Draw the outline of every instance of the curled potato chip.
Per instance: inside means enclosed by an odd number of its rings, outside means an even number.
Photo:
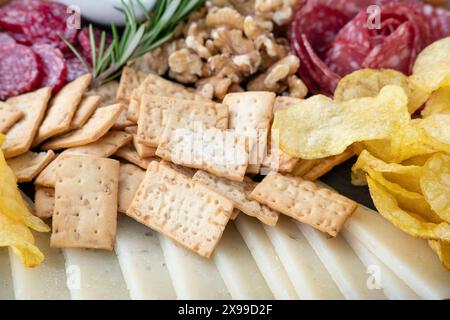
[[[390,69],[360,69],[347,75],[340,80],[334,94],[334,99],[340,101],[346,101],[352,99],[366,97],[375,97],[385,85],[396,85],[402,87],[408,98],[408,109],[411,114],[415,112],[427,99],[429,95],[428,93],[414,83],[410,81],[408,77],[402,73],[398,71]]]
[[[450,156],[438,153],[432,157],[425,163],[424,172],[420,180],[420,182],[423,194],[433,210],[445,221],[450,222]]]
[[[415,214],[410,213],[400,208],[396,199],[385,187],[373,179],[369,176],[367,179],[371,196],[375,206],[380,214],[393,224],[395,226],[405,232],[413,236],[429,240],[440,240],[448,242],[450,241],[450,225],[445,222],[438,223],[426,222],[421,219]]]
[[[444,144],[450,145],[450,114],[435,114],[423,119],[414,119],[412,122],[413,125],[421,128],[425,130],[428,135],[429,136]]]
[[[430,93],[441,87],[450,86],[450,37],[446,37],[433,43],[421,51],[421,52],[417,57],[413,67],[413,72],[411,76],[412,81]]]
[[[428,242],[431,248],[435,251],[439,258],[442,263],[446,269],[450,270],[450,243],[448,242],[443,241],[429,240]]]
[[[317,95],[302,101],[288,109],[276,112],[272,130],[278,130],[280,139],[280,148],[289,155],[306,159],[317,159],[339,154],[345,151],[348,146],[357,141],[387,138],[397,133],[410,122],[410,116],[407,110],[407,98],[402,88],[394,85],[384,86],[376,97],[360,98],[342,102],[334,101],[322,95]]]
[[[450,87],[443,87],[433,92],[426,103],[425,108],[421,112],[422,117],[427,117],[433,114],[450,114]]]

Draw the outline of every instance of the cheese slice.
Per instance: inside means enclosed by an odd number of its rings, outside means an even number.
[[[306,225],[296,221],[298,227],[315,251],[346,299],[383,299],[384,295],[382,289],[369,289],[367,282],[370,276],[366,272],[366,268],[362,263],[342,236],[334,238],[330,238],[325,234]]]
[[[283,216],[279,220],[276,226],[272,227],[265,225],[264,228],[284,267],[298,295],[302,299],[343,299],[344,297],[316,254],[300,231],[296,226],[295,223],[288,218]]]
[[[259,269],[276,299],[297,299],[299,298],[290,279],[269,239],[266,234],[262,225],[258,220],[248,216],[240,214],[235,221],[238,230],[249,249]]]
[[[168,272],[158,238],[155,232],[143,225],[124,215],[119,215],[118,222],[115,249],[124,279],[130,292],[131,298],[135,300],[154,299],[176,299],[176,295]]]
[[[158,234],[161,245],[172,282],[174,288],[178,299],[204,299],[209,300],[232,299],[213,261],[200,256],[176,244],[171,240],[160,234]]]
[[[8,249],[5,247],[0,247],[0,300],[10,300],[14,299],[14,294],[10,263],[8,252]]]
[[[218,246],[212,258],[216,265],[233,299],[247,299],[251,300],[260,299],[273,299],[273,296],[258,268],[251,254],[237,230],[233,222],[229,222]]]
[[[347,222],[344,227],[350,233],[368,249],[374,254],[419,296],[425,299],[450,299],[450,272],[445,269],[441,264],[438,258],[433,252],[424,240],[412,237],[405,233],[400,231],[374,211],[360,205],[353,215]]]
[[[129,299],[129,294],[124,281],[115,253],[110,251],[102,250],[71,248],[63,249],[65,259],[67,278],[67,282],[72,300],[92,300],[99,299],[106,300]]]
[[[414,300],[421,299],[401,280],[383,263],[349,232],[345,228],[342,232],[343,236],[366,267],[372,272],[374,285],[378,285],[382,288],[385,295],[388,299],[395,300]]]

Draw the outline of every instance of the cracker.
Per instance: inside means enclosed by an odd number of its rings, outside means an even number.
[[[0,102],[0,134],[6,133],[23,115],[23,112],[21,111],[17,108],[13,106],[3,102]]]
[[[57,161],[66,155],[85,155],[97,157],[102,157],[106,158],[112,155],[120,148],[131,141],[132,137],[130,134],[119,131],[111,131],[97,141],[87,145],[66,149],[42,171],[36,179],[34,184],[41,186],[54,188],[56,181],[56,167]]]
[[[138,167],[132,164],[121,164],[120,167],[119,190],[118,199],[118,211],[125,214],[130,205],[135,195],[137,190],[145,175],[145,171]]]
[[[169,161],[163,160],[160,163],[188,177],[192,178],[194,175],[196,171],[196,170],[186,167],[175,164]]]
[[[228,93],[222,102],[228,106],[230,115],[229,128],[236,131],[239,134],[247,136],[251,139],[253,146],[250,155],[248,170],[249,173],[259,173],[260,167],[265,155],[267,144],[267,139],[273,112],[273,107],[275,98],[275,94],[271,92],[244,92],[240,93]]]
[[[293,97],[285,96],[279,96],[275,98],[275,101],[273,107],[273,113],[277,112],[275,111],[283,110],[287,109],[300,102],[304,100],[302,99]]]
[[[154,158],[141,158],[134,147],[133,143],[128,143],[128,144],[117,150],[114,155],[117,157],[121,158],[142,168],[143,169],[147,169],[148,166],[151,162],[157,160]]]
[[[249,148],[247,138],[232,131],[225,131],[214,128],[204,130],[196,131],[187,128],[177,129],[178,127],[175,115],[170,115],[163,138],[155,154],[165,160],[181,165],[193,168],[205,170],[218,176],[225,177],[232,180],[239,181],[243,180],[248,165],[249,157]]]
[[[235,208],[233,211],[232,215],[230,216],[230,220],[235,220],[238,216],[240,212],[240,210]]]
[[[44,119],[33,142],[33,147],[37,146],[47,139],[56,135],[64,133],[70,129],[71,122],[79,104],[92,79],[92,74],[86,74],[65,85],[51,100]]]
[[[100,104],[101,100],[101,96],[91,95],[85,95],[81,101],[72,119],[70,127],[71,130],[81,128],[85,124],[95,111]]]
[[[298,163],[295,166],[291,173],[296,176],[302,177],[309,171],[317,164],[319,163],[321,159],[300,159]]]
[[[134,135],[133,138],[133,142],[135,149],[140,157],[143,158],[154,157],[156,154],[156,147],[151,147],[144,145],[140,143],[138,138],[137,135]]]
[[[137,124],[127,118],[127,111],[128,109],[125,105],[124,107],[118,118],[114,124],[113,127],[113,129],[123,129],[130,126]]]
[[[284,175],[274,172],[270,172],[256,187],[253,191],[250,196],[254,199],[270,207],[299,221],[310,225],[315,228],[332,236],[336,236],[349,216],[356,210],[357,204],[353,201],[326,188],[323,188],[310,181],[304,180],[302,178],[289,175]]]
[[[72,147],[84,145],[97,141],[109,131],[119,116],[123,109],[123,105],[119,103],[106,107],[98,108],[92,116],[83,127],[52,139],[41,146],[41,149],[45,150],[52,149],[54,150]]]
[[[351,158],[355,155],[351,148],[345,151],[341,154],[321,159],[307,172],[303,176],[304,179],[314,181],[330,171],[335,167],[346,161]]]
[[[55,192],[54,188],[48,188],[36,186],[35,199],[35,214],[40,218],[46,219],[52,217],[53,215],[55,199]]]
[[[145,74],[132,68],[124,67],[122,71],[119,85],[116,96],[117,99],[122,101],[125,103],[129,103],[132,93],[132,91],[138,87],[145,80],[146,76]]]
[[[127,212],[130,217],[147,226],[164,234],[189,249],[204,257],[210,257],[218,243],[233,211],[233,203],[224,197],[212,191],[202,184],[194,181],[180,173],[158,162],[152,162],[147,170],[145,177],[138,190]]]
[[[123,130],[128,133],[135,135],[137,132],[137,125],[133,125],[131,126],[125,127]]]
[[[51,88],[47,87],[28,93],[8,99],[7,103],[13,106],[22,112],[23,112],[23,117],[9,129],[6,135],[6,140],[2,146],[5,158],[15,157],[28,151],[30,148],[36,133],[44,117],[45,113],[51,94]]]
[[[101,102],[100,106],[105,106],[117,103],[119,102],[116,98],[117,93],[119,86],[119,82],[117,81],[110,81],[104,84],[93,88],[86,92],[86,95],[97,95],[101,97]]]
[[[228,109],[225,105],[211,102],[186,100],[168,97],[144,95],[141,100],[141,103],[138,124],[138,141],[143,144],[154,147],[157,147],[160,142],[169,115],[173,113],[178,117],[177,122],[178,127],[191,127],[200,125],[206,128],[210,128],[227,129],[228,125]]]
[[[55,154],[52,150],[48,150],[50,151],[37,153],[29,151],[17,157],[7,160],[8,165],[13,171],[19,183],[32,181],[36,176],[55,158]]]
[[[58,248],[64,248],[73,247],[112,250],[114,246],[116,230],[119,174],[119,164],[117,160],[84,156],[69,156],[58,162],[57,175],[57,181],[55,187],[55,202],[50,243],[51,247]]]
[[[237,209],[250,216],[255,217],[262,222],[271,226],[275,226],[279,217],[279,213],[269,208],[269,207],[254,200],[249,197],[250,193],[253,191],[257,184],[257,183],[246,177],[243,182],[230,181],[228,179],[217,177],[209,173],[199,170],[193,175],[193,180],[203,183],[203,184],[232,201]]]
[[[296,157],[291,156],[282,151],[279,147],[279,136],[278,131],[270,129],[269,136],[269,140],[270,142],[267,147],[267,153],[264,158],[262,162],[262,166],[278,172],[291,173],[294,169],[300,159]]]

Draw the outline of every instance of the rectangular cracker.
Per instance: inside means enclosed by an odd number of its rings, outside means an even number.
[[[4,102],[0,102],[0,134],[6,133],[23,115],[23,112],[21,111],[17,108]]]
[[[133,135],[133,144],[139,156],[139,157],[143,158],[154,157],[156,154],[156,147],[151,147],[144,145],[140,143],[138,138],[137,135]]]
[[[85,95],[96,95],[101,97],[101,101],[100,106],[105,106],[117,103],[119,102],[116,97],[119,86],[119,82],[117,81],[110,81],[100,86],[98,86],[90,89]]]
[[[257,183],[246,177],[243,182],[231,181],[227,179],[218,177],[204,171],[198,170],[193,177],[193,180],[203,183],[203,184],[232,201],[237,209],[250,216],[255,217],[262,222],[271,226],[275,226],[279,217],[279,213],[269,208],[269,207],[254,200],[249,197],[250,193],[256,188]]]
[[[101,97],[94,95],[85,95],[82,99],[72,119],[70,126],[70,130],[81,128],[88,120],[99,106],[101,101]]]
[[[36,186],[35,199],[35,214],[40,218],[46,219],[52,217],[53,215],[55,199],[55,192],[54,188],[48,188]]]
[[[24,115],[20,120],[9,129],[6,135],[6,140],[2,146],[5,158],[15,157],[28,151],[30,148],[37,131],[44,117],[45,113],[51,94],[51,88],[47,87],[28,93],[8,99],[6,102],[21,111]]]
[[[97,141],[109,131],[119,116],[123,109],[123,105],[119,103],[105,107],[98,108],[89,120],[85,124],[83,127],[54,138],[45,143],[41,147],[41,149],[46,150],[52,149],[54,150],[85,145]]]
[[[131,141],[132,137],[130,134],[119,131],[111,131],[97,141],[87,145],[66,149],[41,172],[34,182],[36,185],[54,188],[56,181],[56,167],[57,161],[66,155],[85,155],[103,158],[106,158],[112,155],[120,148]]]
[[[242,181],[248,166],[249,156],[249,145],[246,137],[237,134],[233,131],[225,131],[214,128],[196,131],[186,128],[179,128],[177,124],[176,115],[170,115],[163,138],[155,154],[165,160],[181,165],[193,168],[205,170],[218,176],[224,177],[236,181]]]
[[[226,105],[212,102],[185,100],[171,97],[167,97],[144,95],[141,100],[140,112],[139,115],[137,136],[140,143],[153,147],[157,147],[160,142],[168,118],[170,114],[175,114],[178,118],[177,123],[179,127],[203,126],[206,128],[228,129],[228,109]]]
[[[117,99],[122,101],[125,103],[129,103],[133,90],[137,88],[146,78],[146,74],[129,67],[124,67],[122,71],[119,85],[116,96]]]
[[[142,168],[143,169],[147,169],[148,166],[151,162],[156,160],[158,158],[149,157],[151,158],[141,158],[134,147],[133,143],[129,143],[117,150],[114,154],[114,156],[121,158]]]
[[[303,223],[309,224],[313,227],[334,237],[338,234],[345,222],[357,208],[357,203],[333,191],[319,186],[313,182],[305,180],[301,178],[290,175],[284,175],[271,171],[256,187],[249,196],[254,199],[266,205]]]
[[[16,176],[19,183],[32,181],[36,176],[55,158],[55,154],[52,150],[48,150],[50,151],[37,153],[29,151],[17,157],[9,159],[7,160],[8,165],[13,171]]]
[[[65,85],[51,100],[44,119],[33,142],[32,146],[34,147],[40,144],[47,139],[56,135],[64,133],[70,129],[71,122],[79,104],[80,103],[85,92],[90,84],[92,78],[92,74],[86,74]]]
[[[219,241],[233,211],[233,203],[224,197],[212,191],[205,186],[164,165],[153,161],[148,168],[145,177],[138,190],[127,212],[129,216],[141,223],[166,235],[178,243],[202,256],[209,258],[212,254]]]
[[[114,246],[116,230],[119,174],[119,164],[117,160],[84,156],[68,156],[58,163],[57,172],[57,181],[55,187],[55,202],[50,243],[51,247],[58,248],[90,248],[112,250]]]
[[[120,167],[119,190],[118,199],[118,211],[124,213],[127,211],[134,197],[139,186],[143,180],[145,175],[145,171],[138,167],[132,164],[121,164]]]
[[[271,124],[273,108],[275,97],[275,93],[269,92],[243,92],[241,93],[230,93],[225,96],[223,103],[227,105],[229,110],[230,116],[229,128],[236,131],[239,134],[247,136],[252,141],[253,147],[250,154],[248,173],[259,173],[260,167],[266,152],[268,133]]]
[[[296,176],[302,177],[315,166],[315,165],[319,163],[321,159],[300,159],[298,163],[295,166],[291,173]]]
[[[120,114],[113,126],[113,129],[123,129],[126,127],[127,127],[137,124],[127,118],[127,112],[128,108],[125,104],[123,110]]]
[[[314,181],[316,180],[330,171],[335,167],[346,161],[351,158],[355,155],[354,151],[350,148],[345,151],[341,154],[321,159],[307,172],[303,176],[304,179]]]
[[[164,160],[163,159],[160,163],[188,177],[192,178],[197,170],[193,169],[179,165],[173,163],[169,161]]]

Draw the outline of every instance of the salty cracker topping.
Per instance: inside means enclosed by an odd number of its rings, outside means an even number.
[[[0,102],[0,134],[5,133],[23,116],[23,112],[13,106],[3,102]]]
[[[126,213],[134,197],[139,186],[143,180],[145,175],[145,171],[138,167],[132,164],[120,164],[119,192],[118,209],[119,212]]]
[[[151,162],[144,179],[137,192],[126,214],[141,223],[166,235],[180,244],[202,256],[209,258],[212,254],[219,241],[233,211],[233,203],[229,200],[214,192],[202,184],[194,181],[180,173],[158,162]]]
[[[116,160],[86,156],[68,156],[58,163],[57,172],[57,181],[55,187],[55,201],[50,245],[54,248],[67,248],[71,247],[82,248],[90,248],[112,250],[114,246],[116,230],[119,175],[119,162]]]
[[[72,119],[70,126],[70,130],[81,128],[88,120],[95,111],[100,104],[101,100],[101,96],[91,95],[85,95],[81,101]]]
[[[13,171],[16,176],[19,183],[28,182],[32,181],[36,177],[55,157],[55,153],[51,150],[46,152],[42,152],[38,153],[29,151],[17,157],[7,160],[8,165]]]
[[[299,221],[310,225],[315,228],[332,236],[336,236],[339,232],[347,219],[357,209],[357,204],[351,200],[332,191],[326,188],[323,188],[312,182],[304,180],[300,178],[289,175],[285,176],[275,172],[270,172],[256,187],[253,191],[250,196],[254,199],[270,207]]]
[[[35,199],[35,214],[40,218],[44,219],[49,218],[53,216],[55,199],[55,188],[48,188],[36,186]]]

